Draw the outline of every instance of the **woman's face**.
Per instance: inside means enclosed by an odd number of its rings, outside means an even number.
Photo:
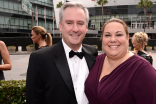
[[[124,56],[124,54],[125,56],[128,50],[129,40],[129,39],[128,35],[126,33],[122,24],[117,22],[110,22],[112,23],[108,23],[105,28],[104,31],[102,40],[103,48],[108,57],[118,59],[116,58],[120,58]]]
[[[39,39],[39,35],[37,35],[32,29],[31,34],[32,34],[31,38],[33,42],[34,43],[38,43]]]
[[[139,51],[141,48],[140,44],[134,39],[132,39],[132,42],[134,49]]]

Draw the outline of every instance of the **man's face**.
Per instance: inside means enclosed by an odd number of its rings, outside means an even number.
[[[61,22],[59,22],[59,26],[60,30],[62,33],[62,37],[65,43],[72,49],[76,51],[80,48],[82,42],[86,34],[87,31],[88,33],[87,24],[86,17],[84,11],[82,9],[74,7],[67,7],[64,12],[63,17]]]

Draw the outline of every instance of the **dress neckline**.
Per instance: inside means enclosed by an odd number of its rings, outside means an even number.
[[[106,55],[104,52],[102,59],[103,58],[101,62],[100,64],[99,62],[100,68],[99,66],[100,70],[98,72],[98,77],[97,75],[98,78],[97,79],[99,84],[106,78],[113,74],[118,68],[119,67],[124,64],[128,61],[135,56],[137,55],[134,55],[130,57],[122,63],[115,68],[111,73],[106,75],[102,77],[100,81],[99,81],[102,70],[103,65]]]

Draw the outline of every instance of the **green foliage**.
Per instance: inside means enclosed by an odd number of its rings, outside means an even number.
[[[34,47],[34,45],[32,44],[26,46],[30,47]]]
[[[140,1],[136,7],[137,8],[141,8],[141,6],[144,10],[144,16],[146,16],[146,8],[151,8],[153,4],[153,2],[149,0],[140,0]],[[144,27],[144,33],[145,31],[145,26]],[[144,23],[145,25],[145,20],[144,19]]]
[[[0,83],[0,104],[26,104],[26,93],[25,95],[26,89],[26,80],[17,80],[19,81],[14,80],[4,81],[6,80],[1,80]]]
[[[102,18],[104,24],[103,13],[103,5],[107,4],[109,2],[106,0],[101,0],[97,1],[98,6],[99,5],[102,5]]]
[[[63,4],[61,0],[57,5],[57,8],[61,8],[61,7]]]
[[[100,5],[104,5],[108,3],[108,1],[106,0],[101,0],[97,1],[97,4]]]
[[[140,0],[140,1],[136,7],[139,8],[141,7],[146,8],[151,8],[153,4],[153,2],[149,0]]]
[[[146,8],[151,8],[153,4],[153,2],[149,0],[140,0],[140,1],[136,7],[137,8],[142,8],[140,7],[144,8],[144,14],[146,17]]]

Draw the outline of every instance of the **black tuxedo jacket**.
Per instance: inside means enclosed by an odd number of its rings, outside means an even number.
[[[77,104],[77,102],[75,94],[71,76],[68,64],[63,46],[62,41],[61,41],[56,44],[52,46],[42,49],[36,51],[30,54],[29,63],[27,72],[26,89],[26,100],[27,104]],[[98,54],[97,50],[93,47],[89,45],[82,45],[82,51],[86,52],[85,53],[85,57],[89,70],[92,67],[96,59],[96,57]]]

